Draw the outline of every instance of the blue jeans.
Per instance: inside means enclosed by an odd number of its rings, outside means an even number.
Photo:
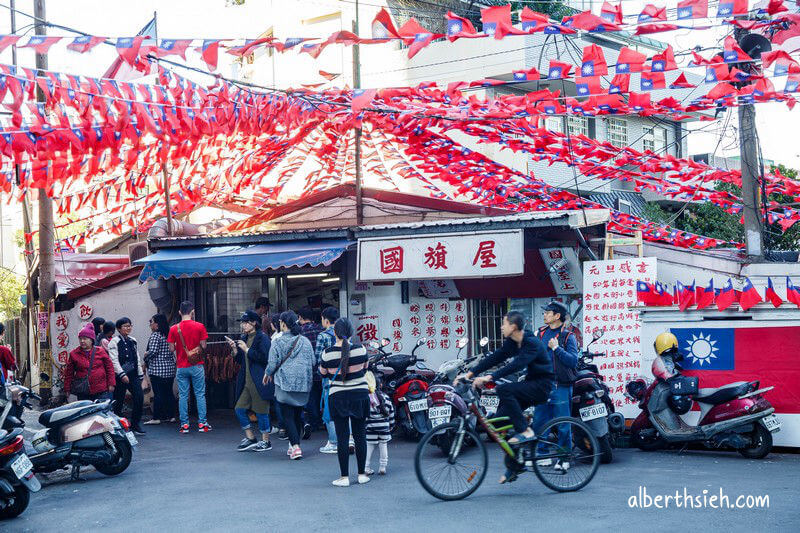
[[[337,443],[337,438],[334,424],[330,415],[329,406],[329,395],[327,391],[327,387],[330,382],[329,378],[323,378],[322,383],[321,400],[320,400],[322,416],[321,415],[322,420],[325,425],[328,435],[328,441],[335,446]]]
[[[205,378],[203,365],[196,365],[186,368],[178,368],[176,376],[178,384],[179,396],[179,413],[181,425],[189,425],[188,405],[190,382],[194,392],[198,414],[198,423],[203,424],[207,423],[207,417],[205,393]]]
[[[570,404],[572,396],[572,385],[567,385],[558,384],[552,390],[547,403],[535,407],[533,421],[533,428],[536,435],[540,435],[541,430],[547,422],[555,418],[565,416],[570,416]],[[571,431],[568,424],[559,425],[559,437],[558,442],[560,446],[567,449],[571,449]],[[554,450],[548,450],[540,445],[539,449],[541,453],[552,453]]]
[[[246,409],[242,408],[235,408],[235,414],[243,430],[249,429],[252,426]],[[267,433],[271,430],[269,414],[265,413],[263,414],[255,413],[258,421],[258,428],[263,433]]]

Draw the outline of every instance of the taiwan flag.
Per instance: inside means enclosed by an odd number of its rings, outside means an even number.
[[[382,8],[373,20],[371,27],[372,38],[377,39],[400,38],[400,37],[390,15],[385,8]]]
[[[708,0],[683,0],[677,4],[677,19],[682,20],[696,18],[706,18],[708,14]]]
[[[717,18],[723,18],[738,15],[745,15],[748,11],[748,0],[721,0],[718,7]]]
[[[608,73],[607,65],[602,48],[594,44],[584,47],[583,52],[581,71],[581,75],[586,77],[591,76],[596,76],[607,75]]]
[[[648,4],[641,12],[638,17],[638,23],[647,22],[657,20],[667,20],[666,11],[666,7],[657,7],[652,4]]]
[[[681,363],[687,376],[698,376],[701,388],[718,387],[739,381],[760,381],[759,387],[775,386],[774,390],[765,394],[778,413],[800,413],[800,397],[797,393],[797,385],[800,381],[800,368],[792,351],[785,348],[800,344],[800,327],[795,326],[781,327],[760,327],[716,328],[712,327],[692,328],[670,328],[678,340],[678,346],[685,359]]]
[[[696,301],[697,309],[700,310],[710,306],[714,301],[715,294],[713,284],[713,279],[711,279],[707,287],[697,286],[696,291]]]
[[[774,288],[772,280],[768,276],[768,282],[765,294],[765,298],[772,303],[775,308],[779,308],[783,301],[777,293]]]
[[[634,72],[640,72],[643,70],[643,66],[647,58],[648,57],[644,54],[627,47],[623,47],[620,51],[616,65],[616,74],[628,74]]]
[[[716,299],[717,308],[721,311],[726,309],[736,301],[736,291],[733,289],[732,280],[729,278],[724,288],[717,294]]]
[[[548,75],[548,79],[552,80],[565,78],[569,77],[572,66],[573,65],[554,60],[551,60],[549,66]]]
[[[622,24],[623,20],[623,16],[621,3],[615,6],[606,1],[604,1],[601,8],[601,12],[600,16],[609,22],[616,24]]]
[[[746,311],[759,303],[763,301],[757,290],[753,285],[749,278],[745,278],[745,283],[739,298],[740,307],[742,311]]]
[[[659,298],[652,284],[642,281],[636,281],[637,296],[637,300],[646,306],[651,305],[659,305]]]

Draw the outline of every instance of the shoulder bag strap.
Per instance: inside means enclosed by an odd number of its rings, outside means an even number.
[[[189,351],[184,338],[181,331],[180,324],[178,324],[177,327],[177,331],[179,335],[184,350],[188,357],[188,351]]]
[[[97,346],[93,346],[90,354],[90,358],[88,370],[87,375],[87,380],[90,376],[91,372],[95,355],[96,347]]]
[[[300,335],[298,334],[292,344],[286,355],[282,359],[276,367],[271,376],[274,376],[284,363],[291,357],[293,352],[299,341]]]

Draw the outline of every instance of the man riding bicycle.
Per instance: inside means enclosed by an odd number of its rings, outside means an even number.
[[[501,347],[478,362],[465,376],[468,379],[511,358],[510,362],[487,376],[475,378],[473,387],[482,388],[490,381],[496,382],[503,377],[527,368],[527,374],[524,381],[500,384],[496,388],[499,403],[496,417],[508,416],[517,434],[507,442],[512,445],[527,442],[535,437],[522,411],[528,407],[545,403],[554,387],[555,377],[552,360],[543,343],[532,331],[525,329],[525,317],[520,313],[512,310],[504,317],[501,330],[504,340]],[[500,483],[505,482],[506,476],[502,476]]]

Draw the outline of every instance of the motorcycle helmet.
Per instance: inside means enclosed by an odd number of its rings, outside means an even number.
[[[681,415],[685,414],[691,409],[693,401],[690,396],[684,395],[671,395],[668,399],[668,403],[670,407],[676,414]]]
[[[678,350],[678,341],[675,335],[670,332],[663,332],[657,336],[654,342],[654,347],[655,353],[659,356],[667,352],[674,351],[676,354]]]

